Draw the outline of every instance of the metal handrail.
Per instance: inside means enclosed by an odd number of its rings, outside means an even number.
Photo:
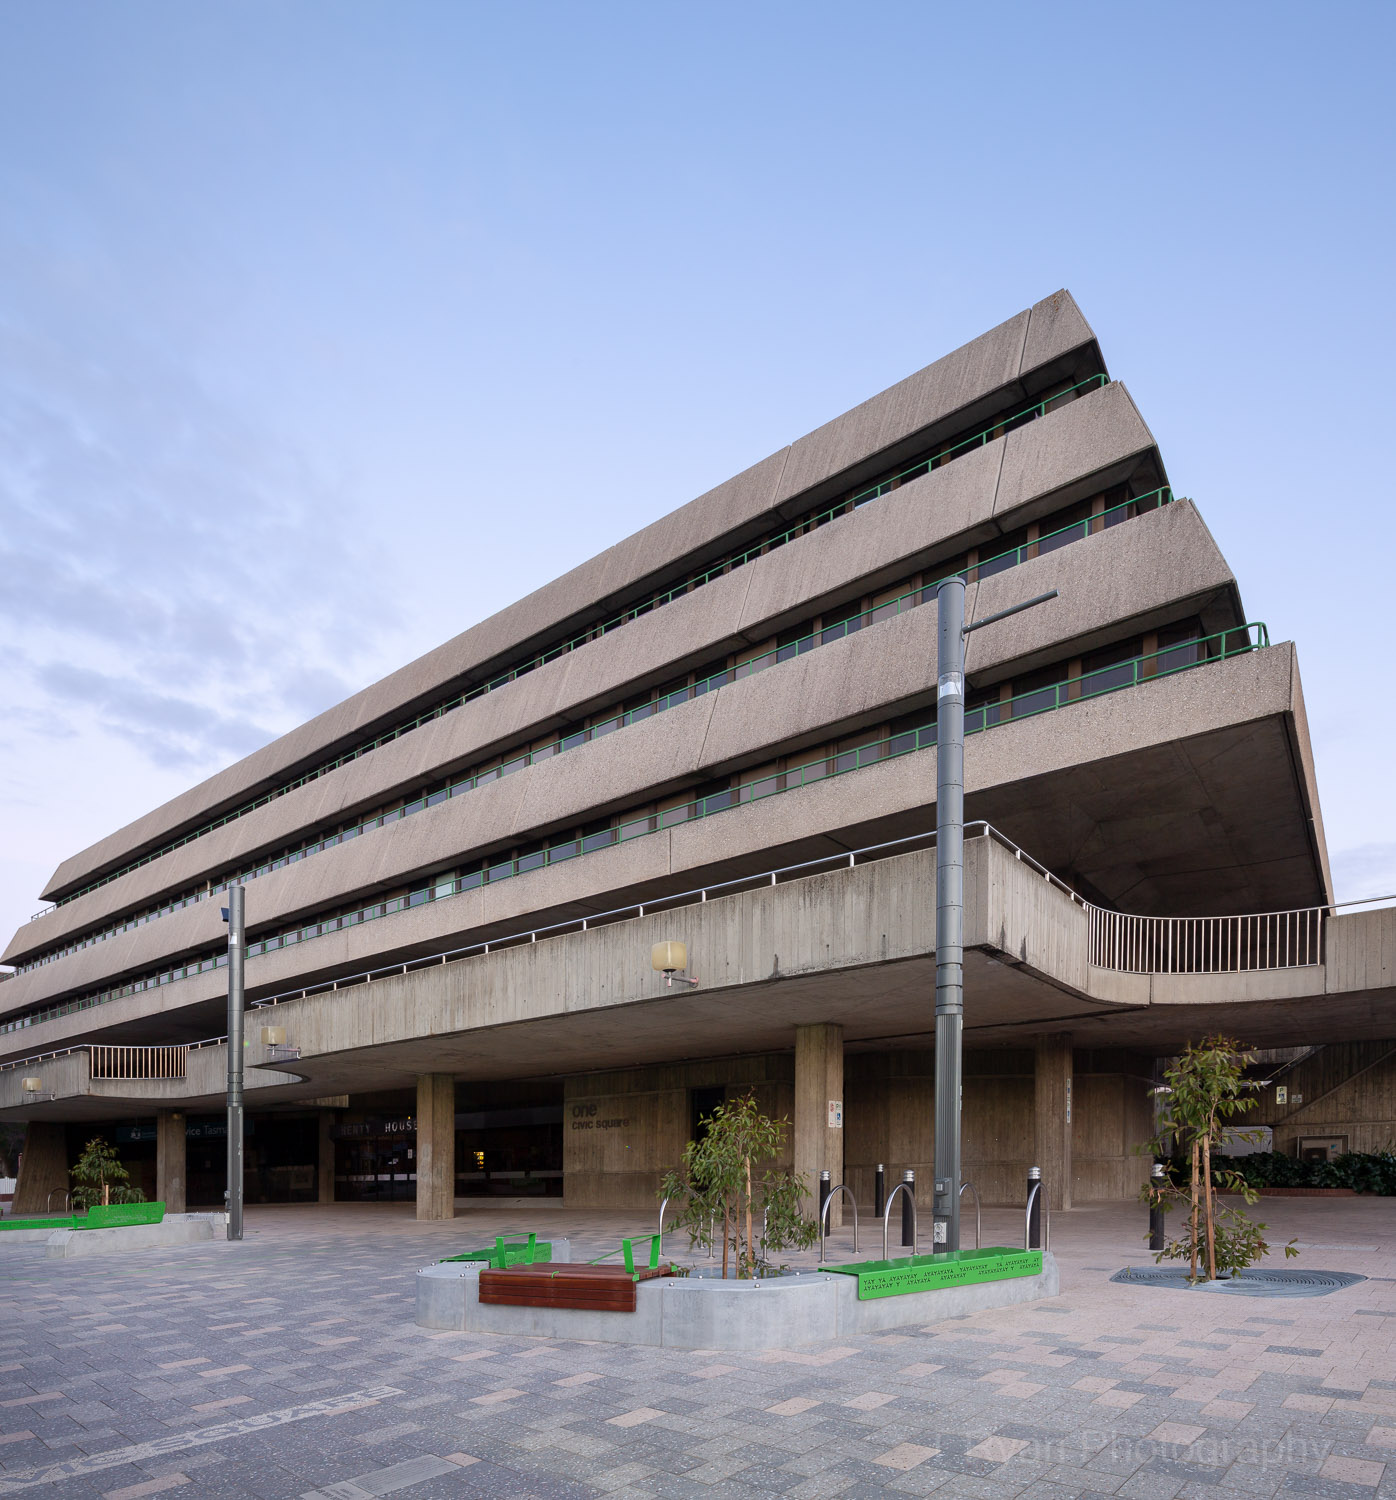
[[[850,1188],[843,1182],[832,1187],[821,1208],[820,1217],[820,1250],[819,1259],[821,1263],[826,1260],[827,1238],[829,1231],[830,1208],[837,1193],[844,1193],[852,1206],[853,1213],[854,1253],[859,1253],[858,1211],[856,1198]]]
[[[52,1199],[55,1193],[61,1193],[63,1196],[63,1205],[65,1212],[71,1207],[71,1195],[70,1190],[62,1188],[55,1188],[47,1194],[45,1212],[48,1213],[52,1211]]]
[[[980,1196],[976,1187],[972,1182],[966,1181],[961,1184],[958,1195],[962,1198],[966,1191],[972,1191],[974,1198],[976,1217],[976,1250],[980,1249],[982,1244],[982,1222]]]
[[[883,1216],[883,1260],[888,1260],[888,1230],[891,1207],[899,1192],[905,1192],[912,1207],[913,1254],[919,1253],[919,1229],[915,1196],[911,1185],[904,1179],[896,1183],[888,1197]]]
[[[670,1201],[669,1197],[665,1196],[660,1205],[658,1215],[658,1230],[659,1252],[662,1257],[663,1251],[664,1217]]]

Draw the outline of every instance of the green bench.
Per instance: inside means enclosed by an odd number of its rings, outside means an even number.
[[[0,1219],[0,1231],[48,1229],[53,1230],[86,1230],[162,1223],[165,1212],[164,1201],[101,1206],[96,1204],[84,1214],[75,1214],[17,1219],[8,1217]]]
[[[470,1251],[444,1258],[439,1264],[458,1262],[479,1262],[492,1270],[501,1270],[514,1265],[529,1265],[551,1262],[551,1242],[539,1242],[535,1233],[530,1233],[526,1242],[507,1242],[504,1236],[498,1236],[493,1247]]]

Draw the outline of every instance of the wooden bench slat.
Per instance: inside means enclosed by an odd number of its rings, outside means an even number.
[[[584,1310],[634,1312],[636,1305],[636,1281],[670,1274],[670,1264],[639,1268],[633,1276],[623,1266],[548,1263],[531,1265],[517,1265],[498,1270],[485,1270],[480,1273],[479,1301],[488,1305],[539,1306],[569,1307]]]

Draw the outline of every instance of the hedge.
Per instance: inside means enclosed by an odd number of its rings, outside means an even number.
[[[1304,1161],[1280,1152],[1258,1152],[1236,1157],[1214,1156],[1214,1166],[1235,1170],[1251,1187],[1348,1188],[1360,1194],[1396,1196],[1396,1153],[1345,1153],[1327,1161]],[[1174,1181],[1186,1181],[1189,1172],[1188,1162],[1176,1157],[1168,1166]]]

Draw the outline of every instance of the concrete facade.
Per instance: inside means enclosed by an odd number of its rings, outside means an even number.
[[[67,1167],[67,1123],[154,1143],[153,1179],[170,1198],[215,1194],[224,1067],[224,1030],[219,889],[248,871],[248,1000],[271,1007],[295,1056],[273,1055],[250,1025],[247,1079],[260,1181],[308,1201],[412,1195],[421,1219],[447,1218],[472,1193],[651,1214],[659,1181],[716,1103],[750,1092],[789,1125],[784,1159],[816,1191],[823,1169],[872,1211],[874,1167],[931,1175],[933,1106],[935,580],[963,570],[971,620],[1054,588],[1056,600],[970,636],[966,804],[972,828],[966,851],[965,1169],[986,1204],[1021,1203],[1028,1167],[1042,1167],[1054,1211],[1132,1194],[1146,1171],[1147,1083],[1156,1059],[1218,1026],[1266,1048],[1312,1047],[1313,999],[1324,996],[1327,1057],[1295,1064],[1321,1075],[1312,1123],[1370,1144],[1396,1116],[1384,1002],[1396,980],[1394,913],[1335,914],[1296,649],[1247,624],[1240,588],[1193,502],[1173,495],[1155,439],[1068,293],[1055,294],[57,867],[43,894],[58,904],[11,936],[3,958],[18,970],[0,989],[0,1116],[32,1124],[19,1191],[28,1203]],[[1299,910],[1318,936],[1302,962],[1222,971],[1118,962],[1095,935],[1122,913],[1148,924]],[[697,986],[665,986],[647,964],[651,944],[684,940]],[[1276,1129],[1294,1147],[1302,1120]]]

